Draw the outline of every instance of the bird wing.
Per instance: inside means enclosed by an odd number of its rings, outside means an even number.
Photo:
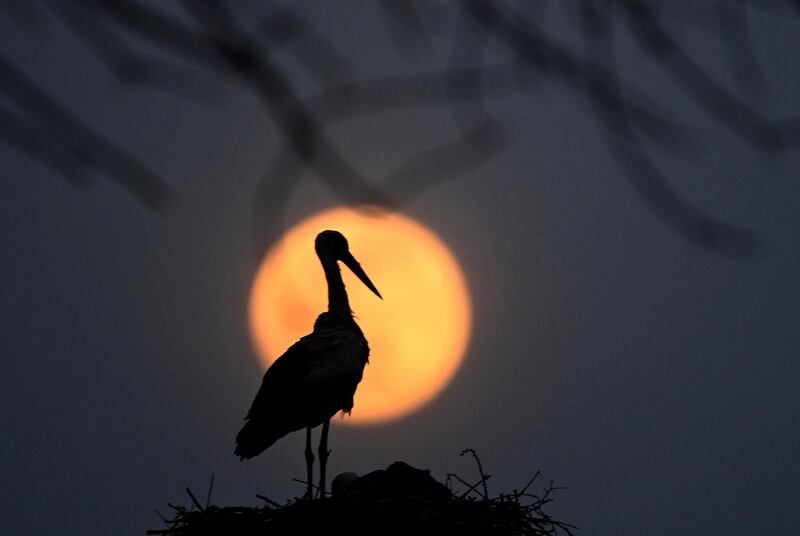
[[[317,426],[341,410],[348,411],[352,408],[355,390],[362,377],[363,369],[368,359],[369,347],[361,331],[352,319],[343,320],[324,312],[317,320],[312,333],[302,338],[277,359],[265,373],[261,386],[247,414],[245,425],[237,436],[237,447],[235,453],[242,458],[251,458],[267,448],[284,435],[302,428]]]
[[[334,326],[318,321],[313,332],[299,340],[274,362],[265,374],[260,388],[245,419],[250,419],[273,416],[276,411],[288,416],[295,414],[299,420],[312,419],[311,415],[319,412],[332,414],[341,409],[348,410],[352,407],[352,396],[358,383],[360,382],[369,351],[366,341],[359,330],[345,329],[341,326]],[[340,402],[340,407],[330,407]]]

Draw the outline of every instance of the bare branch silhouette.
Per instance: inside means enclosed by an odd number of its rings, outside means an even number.
[[[612,103],[605,103],[601,106],[598,101],[594,101],[595,116],[601,127],[613,130],[612,135],[605,138],[613,154],[622,167],[633,187],[653,213],[683,235],[687,240],[707,249],[733,257],[752,258],[756,255],[756,235],[751,231],[738,228],[710,217],[684,199],[670,186],[644,148],[628,118],[627,106],[612,75],[606,81]],[[613,27],[605,13],[587,2],[583,6],[584,38],[586,57],[609,66],[615,63],[613,43]]]
[[[408,56],[417,56],[432,49],[430,37],[423,22],[423,17],[420,13],[420,7],[417,2],[398,2],[390,0],[380,0],[378,4],[381,10],[387,32],[392,38],[397,49]]]
[[[356,75],[356,68],[346,57],[337,50],[335,45],[318,32],[299,15],[288,8],[284,8],[263,18],[258,28],[258,35],[264,38],[272,50],[286,49],[306,71],[309,75],[316,78],[321,88],[355,81]]]
[[[205,90],[197,73],[176,62],[154,57],[141,51],[136,50],[100,18],[96,17],[94,10],[78,2],[65,2],[54,0],[49,0],[43,3],[64,25],[85,42],[94,55],[105,65],[110,74],[126,86],[151,88],[181,97],[204,102],[212,102],[214,96],[211,91]]]
[[[652,8],[643,2],[634,0],[621,4],[629,21],[629,28],[647,53],[664,69],[668,71],[673,79],[685,89],[714,119],[750,144],[763,150],[771,151],[786,149],[788,144],[797,144],[797,118],[791,118],[783,122],[777,122],[763,118],[741,100],[712,78],[680,45],[663,27]]]
[[[737,2],[721,1],[717,1],[718,29],[720,40],[725,48],[728,67],[732,74],[734,80],[741,91],[747,94],[761,94],[767,91],[768,87],[767,81],[756,56],[750,25],[748,13],[748,2],[741,0]]]
[[[74,185],[83,185],[87,184],[86,173],[87,162],[76,153],[56,143],[39,128],[27,119],[1,107],[0,108],[0,140],[5,144],[47,166]]]
[[[652,152],[688,152],[700,132],[687,126],[688,118],[642,88],[615,58],[615,33],[624,32],[634,37],[641,53],[715,122],[758,151],[771,155],[800,145],[800,118],[764,117],[749,99],[769,93],[769,76],[758,60],[750,17],[756,13],[800,19],[800,3],[794,0],[689,2],[582,0],[574,4],[473,0],[441,5],[419,0],[377,2],[374,14],[386,26],[386,39],[409,61],[424,53],[444,60],[443,67],[420,69],[411,60],[391,75],[366,72],[359,58],[347,55],[297,7],[265,5],[246,25],[234,5],[216,0],[185,0],[170,9],[137,0],[44,0],[40,6],[19,2],[6,2],[0,14],[37,31],[49,11],[69,31],[82,40],[115,79],[132,88],[147,88],[210,104],[218,101],[203,77],[228,81],[255,95],[281,136],[276,145],[272,139],[255,203],[257,221],[280,226],[282,207],[306,170],[345,203],[398,207],[440,182],[472,172],[523,139],[503,133],[503,120],[493,113],[493,103],[514,95],[532,95],[545,83],[558,83],[582,98],[627,181],[654,215],[691,243],[713,252],[738,258],[755,258],[763,240],[754,232],[723,222],[681,196],[658,166]],[[95,130],[60,105],[50,89],[39,85],[9,58],[0,56],[0,92],[15,109],[0,109],[0,142],[46,165],[73,183],[85,184],[90,171],[106,174],[150,208],[161,207],[171,194],[168,185],[143,162],[109,140],[109,134]],[[376,182],[365,177],[359,157],[347,154],[328,132],[339,123],[404,110],[449,111],[459,133],[427,133],[424,144],[406,148],[396,167],[387,169]],[[692,24],[721,42],[732,82],[726,84],[704,67],[674,32],[674,24]],[[569,11],[580,39],[553,39],[549,22],[558,9]],[[316,88],[310,93],[298,76],[309,76]],[[431,20],[447,29],[434,36]],[[256,241],[266,248],[264,231]]]
[[[25,112],[31,123],[48,134],[52,144],[66,150],[84,160],[93,168],[108,175],[148,207],[156,210],[168,203],[172,195],[169,187],[141,161],[113,143],[74,116],[0,53],[0,93]],[[68,179],[74,176],[74,165],[59,168]],[[58,147],[46,148],[39,142],[40,151],[47,151],[52,156],[58,151]]]

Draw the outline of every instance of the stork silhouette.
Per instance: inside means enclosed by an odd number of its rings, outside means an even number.
[[[328,310],[319,315],[314,324],[313,331],[294,344],[269,367],[265,374],[260,388],[245,418],[245,424],[237,436],[235,454],[243,460],[258,455],[288,433],[306,428],[307,498],[313,498],[313,468],[314,456],[311,446],[311,428],[323,424],[318,450],[320,469],[320,496],[325,497],[327,459],[330,452],[327,447],[330,418],[339,411],[349,413],[353,406],[353,397],[368,359],[369,351],[368,342],[354,319],[337,261],[341,261],[374,293],[382,299],[380,294],[349,250],[347,240],[339,231],[325,230],[316,237],[315,249],[324,271],[328,288]]]

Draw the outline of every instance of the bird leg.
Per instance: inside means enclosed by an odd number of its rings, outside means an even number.
[[[313,471],[314,455],[311,446],[311,427],[306,427],[306,439],[305,456],[307,467],[307,490],[305,498],[309,499],[313,499]]]
[[[320,493],[320,497],[324,499],[326,492],[326,463],[330,452],[327,447],[327,443],[330,420],[328,419],[323,423],[320,441],[318,451],[320,466],[320,483],[319,487]]]

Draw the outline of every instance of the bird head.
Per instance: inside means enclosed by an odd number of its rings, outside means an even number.
[[[321,260],[330,259],[343,262],[372,292],[382,299],[381,295],[349,250],[347,239],[340,232],[333,230],[325,230],[318,234],[315,241],[315,250],[318,256]]]

